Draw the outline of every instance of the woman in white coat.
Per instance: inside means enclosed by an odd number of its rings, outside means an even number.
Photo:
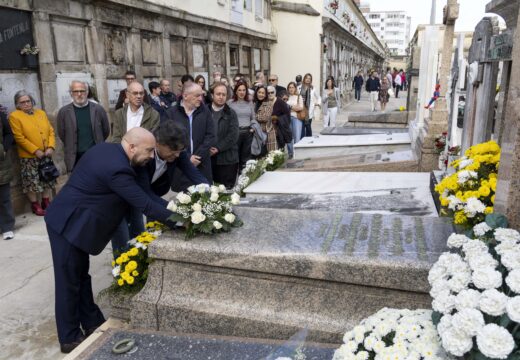
[[[301,138],[308,136],[312,136],[312,129],[311,125],[314,114],[315,105],[319,107],[321,102],[321,98],[312,85],[312,75],[308,72],[304,77],[302,83],[298,88],[298,92],[304,101],[304,106],[307,110],[307,118],[303,121],[302,134]]]
[[[340,90],[335,86],[334,77],[328,77],[326,81],[322,99],[322,113],[324,117],[323,120],[324,127],[336,127],[336,117],[341,107]]]

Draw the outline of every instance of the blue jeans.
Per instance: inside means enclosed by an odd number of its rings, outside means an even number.
[[[307,121],[303,123],[301,134],[301,137],[311,137],[312,135],[312,128],[311,123],[312,125],[312,119],[308,119]]]
[[[303,123],[295,117],[291,116],[291,121],[293,140],[293,144],[294,144],[298,143],[301,139],[302,127]]]
[[[355,98],[356,100],[360,100],[361,96],[361,89],[357,89],[356,87],[355,92]]]

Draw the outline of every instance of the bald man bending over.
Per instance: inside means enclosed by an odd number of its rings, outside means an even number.
[[[97,255],[105,248],[117,226],[121,223],[130,206],[137,208],[147,216],[172,226],[167,220],[172,213],[162,204],[154,202],[136,183],[136,174],[132,166],[143,166],[154,157],[154,151],[156,143],[154,136],[147,130],[137,127],[126,133],[120,144],[102,143],[93,147],[85,153],[76,166],[69,180],[48,208],[45,219],[50,240],[55,276],[55,310],[59,341],[62,352],[67,353],[73,350],[105,320],[98,306],[94,303],[89,268],[89,255]]]

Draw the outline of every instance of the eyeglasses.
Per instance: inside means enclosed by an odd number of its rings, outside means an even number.
[[[269,91],[268,94],[275,94],[275,92],[273,91]]]
[[[21,104],[25,104],[32,103],[32,101],[30,100],[23,100],[25,101],[20,101],[17,103]]]
[[[88,92],[85,90],[72,90],[71,93],[76,94],[82,94]]]
[[[269,79],[270,83],[271,82],[277,81],[277,79]]]
[[[144,96],[145,93],[143,92],[129,92],[131,95],[136,96]]]

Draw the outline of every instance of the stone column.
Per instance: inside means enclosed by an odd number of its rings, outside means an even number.
[[[101,29],[102,25],[101,21],[91,20],[87,27],[87,42],[87,56],[93,78],[93,81],[96,88],[97,94],[102,106],[106,109],[109,109],[108,88],[106,78],[105,54],[104,41],[103,37],[99,34],[98,29]]]
[[[163,65],[164,63],[162,78],[165,79],[172,81],[172,69],[171,48],[170,35],[165,30],[162,35],[163,59]],[[172,86],[173,88],[173,83]]]
[[[448,110],[445,96],[448,88],[448,80],[450,72],[455,22],[458,17],[459,7],[457,0],[448,0],[447,4],[444,8],[444,17],[443,22],[445,26],[439,81],[441,88],[441,97],[438,98],[435,104],[434,109],[430,111],[430,118],[425,127],[426,132],[422,140],[421,152],[419,160],[419,171],[430,171],[437,168],[438,160],[438,155],[435,151],[434,142],[436,136],[446,130],[448,126]]]
[[[504,130],[502,138],[502,149],[495,201],[495,212],[504,214],[508,217],[511,228],[520,229],[520,131],[519,122],[520,124],[520,32],[515,31],[513,38],[513,44],[512,57],[513,61],[509,86],[509,94],[505,108],[506,114],[505,119]],[[517,22],[515,27],[517,30],[520,23],[520,18],[517,11]]]

